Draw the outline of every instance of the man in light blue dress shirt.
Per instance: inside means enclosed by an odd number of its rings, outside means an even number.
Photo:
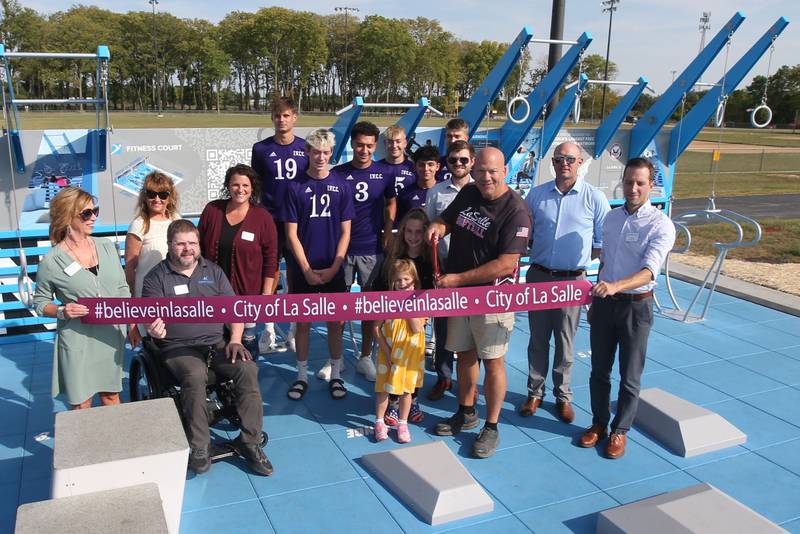
[[[592,288],[593,302],[589,313],[592,368],[590,379],[590,392],[593,417],[592,426],[580,437],[580,446],[593,447],[606,436],[610,417],[611,374],[618,346],[620,365],[620,384],[615,417],[611,423],[611,434],[605,449],[606,457],[614,459],[625,454],[626,434],[634,420],[638,406],[640,382],[645,362],[648,336],[653,320],[653,291],[655,280],[675,240],[675,228],[670,219],[660,210],[649,203],[649,195],[654,185],[654,168],[650,162],[642,158],[634,158],[627,163],[623,175],[623,188],[626,204],[610,211],[603,225],[603,245],[598,283]]]
[[[567,141],[554,149],[553,163],[557,178],[533,188],[526,198],[526,202],[532,213],[533,224],[532,245],[530,256],[531,263],[526,278],[528,283],[583,279],[592,260],[598,256],[602,246],[601,235],[602,224],[610,208],[605,195],[593,186],[578,178],[578,173],[583,161],[580,147]],[[552,376],[557,416],[567,424],[574,420],[570,379],[574,356],[573,342],[580,318],[580,306],[572,306],[558,309],[529,312],[530,339],[528,346],[529,375],[528,380],[528,397],[518,410],[521,416],[532,416],[545,396],[545,382],[549,364],[549,344],[552,336],[555,342]]]

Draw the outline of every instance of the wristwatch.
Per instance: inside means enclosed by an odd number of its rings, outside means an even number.
[[[61,305],[63,306],[58,306],[56,314],[57,319],[62,320],[66,320],[65,310],[65,306]]]

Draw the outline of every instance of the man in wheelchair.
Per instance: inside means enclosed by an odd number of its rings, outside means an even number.
[[[263,406],[258,381],[258,369],[250,353],[241,345],[244,323],[230,323],[230,341],[226,345],[224,337],[224,325],[220,323],[174,323],[167,325],[158,317],[146,329],[158,348],[164,365],[181,386],[181,406],[186,434],[191,448],[189,467],[198,474],[208,471],[211,465],[209,452],[210,440],[209,422],[206,405],[206,389],[209,368],[219,377],[232,380],[241,432],[233,442],[234,449],[244,458],[255,473],[265,476],[272,474],[272,466],[262,449]],[[142,297],[192,297],[235,296],[234,292],[222,269],[200,256],[198,229],[189,220],[176,220],[169,225],[167,236],[169,249],[167,258],[153,268],[144,279]]]

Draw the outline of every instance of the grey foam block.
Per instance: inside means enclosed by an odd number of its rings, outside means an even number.
[[[174,402],[170,397],[153,400],[94,408],[87,410],[64,411],[56,414],[55,425],[54,469],[64,469],[141,457],[188,449],[188,443]]]
[[[745,443],[748,436],[718,414],[657,388],[641,390],[635,424],[644,430],[670,450],[685,457],[690,457]]]
[[[492,511],[494,506],[491,498],[475,480],[449,448],[441,440],[420,445],[364,455],[362,460],[366,468],[393,492],[414,512],[432,526]]]
[[[40,534],[50,532],[58,532],[62,534],[137,534],[141,533],[156,534],[167,534],[168,530],[157,485],[154,482],[128,487],[20,505],[17,511],[15,534]]]
[[[607,510],[599,514],[596,532],[600,534],[642,533],[651,534],[729,534],[734,532],[767,534],[772,533],[785,533],[785,530],[710,484],[703,483]]]

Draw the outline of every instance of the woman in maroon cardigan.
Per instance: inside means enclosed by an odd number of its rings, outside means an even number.
[[[235,292],[239,295],[270,295],[277,266],[277,238],[276,229],[272,216],[260,204],[260,178],[249,165],[240,164],[227,169],[221,199],[208,203],[201,214],[198,226],[202,256],[218,264],[226,274]],[[246,323],[242,343],[256,358],[258,354],[255,323]]]

